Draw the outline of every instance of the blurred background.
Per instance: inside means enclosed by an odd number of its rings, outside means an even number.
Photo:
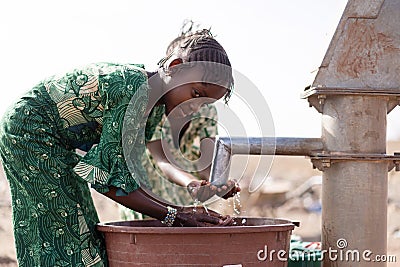
[[[90,63],[99,61],[141,63],[150,71],[156,70],[157,62],[163,57],[168,43],[178,35],[184,19],[191,19],[212,30],[229,55],[233,68],[252,81],[265,98],[271,112],[276,136],[307,137],[320,137],[321,117],[300,95],[306,86],[311,84],[321,62],[347,2],[343,0],[266,1],[262,0],[246,1],[242,0],[162,1],[94,0],[84,1],[31,1],[15,0],[0,2],[0,67],[1,83],[0,116],[16,98],[45,77]],[[236,208],[244,215],[280,217],[301,221],[301,226],[294,231],[305,240],[320,241],[320,171],[312,169],[311,163],[302,157],[276,157],[263,187],[251,195],[244,189],[240,198],[240,204],[229,201],[215,204],[215,208],[231,214]],[[0,266],[16,266],[11,223],[11,211],[7,180],[1,175],[0,180],[0,260]],[[388,253],[400,255],[400,180],[397,173],[389,172],[389,192]],[[400,150],[400,124],[395,122],[400,119],[399,107],[388,115],[388,153]],[[118,220],[119,216],[114,203],[93,192],[101,221]],[[244,181],[256,175],[257,157],[252,157],[244,177]],[[239,103],[233,99],[230,109],[241,114],[241,118],[245,121],[247,115],[251,120],[251,114],[242,114]],[[257,127],[249,126],[246,133],[251,136],[259,135]],[[232,178],[242,170],[231,169]],[[241,161],[237,155],[234,160]]]

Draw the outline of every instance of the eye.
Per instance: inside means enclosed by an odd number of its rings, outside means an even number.
[[[192,91],[192,96],[195,98],[197,98],[201,96],[199,91],[197,89],[193,88]]]

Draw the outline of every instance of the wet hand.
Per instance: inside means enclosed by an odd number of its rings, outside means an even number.
[[[236,194],[241,190],[236,181],[234,180],[228,180],[227,183],[219,186],[214,185],[207,181],[203,180],[199,181],[192,181],[187,187],[188,190],[193,199],[197,199],[198,201],[203,202],[211,198],[212,196],[217,195],[225,199],[232,197]]]
[[[235,195],[239,192],[241,191],[241,189],[238,184],[236,180],[228,180],[226,184],[221,186],[218,188],[217,189],[217,195],[225,199],[227,199],[234,196]]]
[[[203,202],[209,199],[217,193],[217,186],[213,185],[209,182],[205,180],[200,180],[202,181],[193,181],[187,185],[187,189],[192,198],[201,202]]]
[[[230,216],[222,215],[214,211],[206,209],[203,207],[186,207],[179,211],[178,211],[174,225],[175,226],[182,226],[199,227],[222,226],[228,226],[233,224],[233,220]]]

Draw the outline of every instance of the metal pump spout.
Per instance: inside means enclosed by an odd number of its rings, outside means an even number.
[[[236,154],[249,155],[281,155],[304,156],[310,156],[315,154],[322,153],[323,145],[320,138],[309,138],[273,137],[253,137],[249,138],[237,137],[217,137],[215,144],[214,153],[210,177],[210,182],[219,185],[223,184],[228,180],[231,157]]]

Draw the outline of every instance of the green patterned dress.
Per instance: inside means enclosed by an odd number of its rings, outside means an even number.
[[[46,266],[108,266],[103,237],[94,229],[99,220],[91,198],[88,182],[100,192],[106,192],[111,184],[119,189],[118,194],[126,194],[137,189],[140,182],[145,181],[146,173],[136,156],[144,154],[144,142],[150,139],[164,112],[164,106],[159,106],[154,108],[147,120],[144,115],[148,100],[147,76],[142,65],[100,63],[91,65],[59,77],[54,76],[43,81],[21,98],[4,116],[0,128],[0,153],[4,169],[11,188],[13,211],[14,234],[19,267]],[[126,136],[122,138],[125,113],[129,115],[130,127]],[[77,148],[88,152],[83,158],[75,153]],[[128,153],[122,148],[129,147]]]

